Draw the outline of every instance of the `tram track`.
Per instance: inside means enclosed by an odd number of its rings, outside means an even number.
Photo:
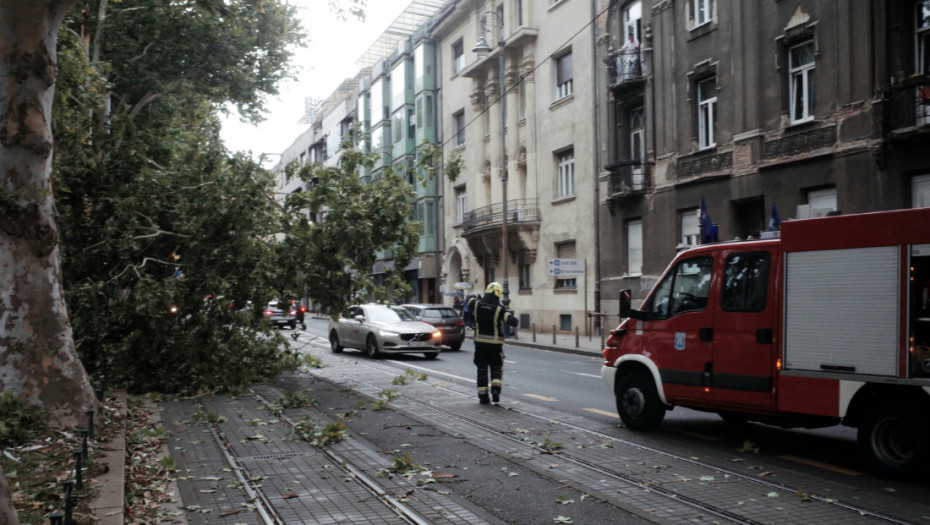
[[[601,443],[610,448],[622,447],[665,459],[677,465],[684,465],[711,474],[702,477],[724,479],[729,483],[742,482],[745,490],[788,501],[804,500],[806,505],[822,505],[842,523],[867,522],[907,525],[914,523],[861,505],[808,493],[799,488],[771,481],[689,457],[658,449],[569,423],[530,409],[507,407],[508,414],[537,421],[552,427],[553,423],[562,431],[573,433]],[[587,480],[596,478],[612,480],[632,490],[638,490],[688,508],[697,513],[711,516],[729,523],[753,525],[773,522],[755,517],[736,506],[717,505],[712,500],[689,494],[666,482],[651,480],[650,476],[614,468],[609,464],[569,449],[559,451],[558,456],[563,461],[571,463],[574,469],[582,469],[581,475],[572,476],[579,488],[602,495],[609,502],[623,508],[623,502]],[[487,419],[470,416],[458,406],[446,406],[431,401],[433,396],[402,395],[402,403],[392,403],[393,408],[403,410],[406,415],[429,425],[471,429],[494,437],[489,440],[481,440],[481,444],[496,440],[520,445],[538,452],[551,452],[518,436]],[[344,387],[348,386],[363,396],[374,399],[376,395],[370,382],[343,377],[335,381],[329,374],[313,371],[313,375]],[[441,381],[432,382],[430,388],[440,390],[446,395],[470,401],[472,396]],[[380,374],[391,374],[394,369],[388,370],[374,362],[369,363],[356,361],[351,365],[354,371],[361,367]],[[544,468],[537,468],[538,474],[549,475]],[[487,450],[499,454],[502,450]]]

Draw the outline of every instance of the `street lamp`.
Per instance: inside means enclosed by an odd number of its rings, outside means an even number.
[[[502,198],[502,235],[503,279],[503,296],[502,303],[505,308],[510,305],[509,292],[508,230],[507,174],[505,140],[506,109],[505,72],[505,62],[504,57],[505,41],[502,36],[502,28],[498,23],[499,31],[498,37],[499,63],[499,85],[501,107],[500,134]],[[497,14],[491,11],[487,11],[481,16],[482,33],[477,43],[472,49],[480,59],[486,58],[490,53],[492,49],[485,39],[485,35],[488,31],[487,16]]]

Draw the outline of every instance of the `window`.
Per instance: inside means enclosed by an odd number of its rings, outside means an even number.
[[[712,77],[697,84],[698,100],[698,124],[699,130],[698,135],[699,149],[707,149],[716,146],[715,133],[717,117],[716,104],[717,104],[716,87],[716,78]]]
[[[572,329],[572,318],[571,314],[559,314],[560,323],[559,327],[560,326],[559,330],[565,332],[570,332]]]
[[[645,127],[645,115],[644,108],[641,106],[632,110],[630,114],[630,159],[636,163],[632,165],[631,178],[631,189],[638,192],[644,188],[644,175],[642,161],[645,157],[644,145]]]
[[[691,0],[689,16],[693,22],[692,28],[696,28],[712,21],[714,16],[714,6],[715,0]]]
[[[465,119],[464,110],[461,110],[453,114],[454,136],[454,143],[455,147],[465,146]]]
[[[519,120],[525,120],[527,116],[527,100],[526,85],[522,80],[518,85],[519,107]]]
[[[919,75],[930,75],[930,0],[923,0],[916,3],[915,23],[915,73]],[[917,87],[916,124],[920,126],[930,124],[930,86],[926,85]]]
[[[404,131],[406,128],[404,120],[404,114],[403,110],[396,112],[393,116],[392,122],[393,138],[392,142],[396,144],[404,140]]]
[[[556,250],[557,258],[562,259],[574,259],[576,256],[576,248],[575,241],[568,241],[564,242],[556,243]],[[564,278],[566,279],[557,278],[555,284],[555,289],[574,289],[577,285],[577,278]]]
[[[814,44],[812,40],[802,44],[794,46],[789,49],[789,69],[790,123],[798,123],[813,120],[814,94],[814,69]]]
[[[530,275],[531,277],[531,265],[526,262],[523,254],[521,252],[520,261],[519,288],[521,290],[528,290],[532,289]]]
[[[523,27],[523,0],[516,0],[515,4],[515,8],[517,20],[517,27]]]
[[[766,308],[770,261],[770,255],[764,251],[756,253],[739,253],[728,256],[725,264],[722,303],[723,311],[746,312],[761,312]]]
[[[680,262],[656,287],[654,292],[644,304],[643,311],[649,312],[659,319],[669,318],[685,312],[702,310],[706,308],[712,272],[712,257],[698,257]]]
[[[372,86],[370,92],[370,104],[371,112],[370,117],[373,123],[377,123],[385,119],[385,111],[383,99],[383,91],[384,87],[382,78],[379,78],[372,82]]]
[[[930,175],[922,175],[912,178],[912,208],[930,207]]]
[[[460,223],[464,222],[467,211],[467,195],[465,187],[460,188],[456,188],[455,192],[456,198],[456,223]]]
[[[573,150],[558,154],[557,158],[558,166],[558,197],[563,197],[575,195],[574,159],[573,154]]]
[[[569,52],[556,59],[556,100],[560,100],[573,94],[573,69],[572,54]]]
[[[631,277],[640,276],[642,271],[643,255],[643,232],[641,220],[635,220],[627,223],[626,231],[627,245],[627,256],[628,268],[627,275]]]
[[[810,217],[813,218],[826,216],[828,213],[837,209],[836,188],[809,191],[807,195],[808,204],[810,208]]]
[[[699,220],[699,209],[693,209],[681,212],[680,220],[681,234],[681,244],[688,246],[695,246],[699,244],[700,235]]]
[[[457,74],[464,70],[465,66],[464,44],[461,38],[452,45],[452,54],[453,74]]]

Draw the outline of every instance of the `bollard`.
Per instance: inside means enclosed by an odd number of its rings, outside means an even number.
[[[94,410],[86,411],[86,415],[88,416],[88,427],[87,429],[89,438],[93,440],[94,434],[94,422],[93,424]]]
[[[575,328],[575,348],[579,348],[579,330],[577,326]]]
[[[49,519],[50,517],[50,524],[53,525],[62,525],[63,519],[64,518],[63,514],[59,512],[55,512],[55,513],[50,514]]]
[[[64,514],[64,518],[63,525],[73,525],[72,514],[72,495],[73,487],[75,482],[72,480],[67,480],[62,482],[65,491]]]
[[[89,434],[88,430],[81,430],[82,442],[82,448],[81,450],[84,457],[88,457],[88,434]]]
[[[555,344],[555,325],[552,325],[552,344]]]
[[[72,450],[71,453],[74,454],[74,487],[79,490],[84,488],[84,478],[81,467],[82,467],[81,462],[84,455],[80,450]]]
[[[534,322],[532,325],[532,342],[536,343],[536,326]]]

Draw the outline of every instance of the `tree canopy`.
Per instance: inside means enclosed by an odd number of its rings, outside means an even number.
[[[329,312],[339,312],[355,292],[384,296],[367,279],[377,251],[393,247],[404,265],[416,251],[416,226],[408,222],[412,187],[388,171],[382,180],[363,185],[356,169],[367,160],[350,148],[338,168],[306,167],[289,175],[304,177],[306,191],[276,200],[274,177],[245,155],[227,151],[220,138],[218,114],[230,103],[248,120],[260,118],[265,96],[275,93],[275,84],[289,73],[289,49],[303,40],[291,6],[273,0],[164,2],[140,0],[107,3],[103,0],[72,11],[59,42],[59,77],[54,120],[57,150],[54,173],[62,234],[63,280],[77,349],[89,373],[138,391],[189,392],[232,388],[272,374],[295,363],[280,334],[261,321],[261,310],[271,299],[296,299],[309,294]],[[310,222],[308,211],[326,219]]]

